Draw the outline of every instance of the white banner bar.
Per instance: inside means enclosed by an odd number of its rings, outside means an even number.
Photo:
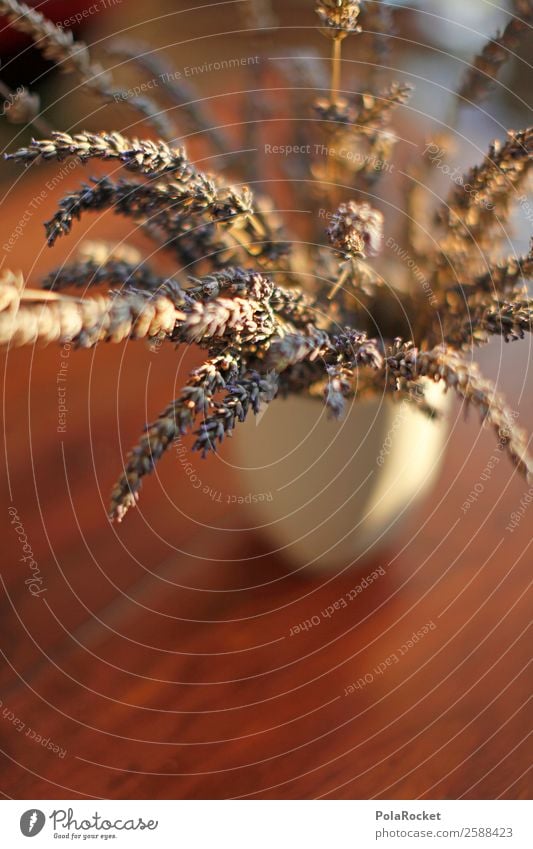
[[[463,846],[472,849],[499,847],[505,849],[532,849],[532,803],[525,801],[313,801],[175,801],[170,800],[120,801],[9,801],[0,802],[1,845],[9,849],[13,847],[58,847],[69,841],[81,845],[129,847],[179,847],[199,849],[323,849],[329,847],[364,849],[371,846],[422,849]]]

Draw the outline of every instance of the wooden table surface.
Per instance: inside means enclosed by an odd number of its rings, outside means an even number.
[[[62,361],[58,348],[12,351],[4,357],[4,425],[6,470],[3,480],[0,724],[2,793],[14,798],[316,798],[511,798],[531,795],[529,637],[532,505],[513,534],[505,529],[528,487],[501,461],[468,512],[460,510],[495,451],[491,433],[479,433],[475,413],[466,422],[455,408],[444,470],[428,504],[405,527],[395,548],[359,567],[328,578],[294,576],[256,532],[230,532],[244,522],[239,508],[228,508],[192,490],[175,457],[168,457],[144,490],[140,508],[118,527],[106,519],[107,497],[124,453],[137,436],[144,421],[165,404],[187,368],[171,348],[152,353],[141,343],[73,353],[68,359],[66,432],[58,433],[57,377]],[[494,345],[481,356],[487,370],[498,377],[526,425],[533,423],[528,341],[519,346]],[[47,253],[40,224],[57,202],[58,191],[48,193],[6,260],[35,279],[69,254],[68,240]],[[379,565],[385,573],[346,607],[308,631],[290,637],[291,627],[314,616],[351,589]],[[3,204],[3,221],[18,222],[48,172],[26,175],[15,199],[11,193]],[[29,572],[7,508],[16,508],[46,591],[34,598],[25,583]],[[214,486],[238,492],[239,480],[220,459],[210,458],[202,468]],[[128,227],[109,217],[86,223],[91,236],[125,235]],[[435,626],[396,663],[386,663],[412,634],[432,622]],[[345,696],[346,687],[360,679],[366,684]],[[70,174],[61,188],[78,181]]]

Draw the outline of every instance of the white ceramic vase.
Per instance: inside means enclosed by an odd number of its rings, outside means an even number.
[[[390,543],[416,502],[428,493],[441,464],[447,434],[446,415],[448,400],[440,385],[432,383],[427,386],[427,397],[443,416],[433,421],[408,401],[400,403],[382,399],[355,403],[341,422],[332,421],[320,401],[297,397],[273,402],[255,419],[251,416],[235,436],[232,460],[240,472],[252,521],[269,539],[273,551],[281,552],[293,569],[337,570],[362,563]]]

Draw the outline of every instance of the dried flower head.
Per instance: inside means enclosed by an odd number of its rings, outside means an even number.
[[[350,34],[356,33],[361,31],[358,21],[361,9],[359,0],[320,0],[316,8],[316,12],[320,19],[324,28],[323,32],[329,37],[337,39],[346,37]]]
[[[331,245],[346,257],[364,257],[377,255],[380,251],[383,235],[383,215],[368,204],[351,201],[341,204],[333,215],[327,230],[328,237]]]

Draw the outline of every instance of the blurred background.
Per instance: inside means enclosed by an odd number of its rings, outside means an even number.
[[[323,574],[291,574],[288,561],[254,525],[244,507],[193,489],[176,457],[170,455],[143,489],[142,505],[119,527],[107,520],[107,498],[126,452],[153,414],[164,407],[198,356],[162,347],[154,351],[138,343],[67,354],[56,349],[14,350],[2,355],[4,392],[3,530],[0,693],[1,791],[13,798],[375,798],[530,798],[528,643],[531,523],[528,514],[512,533],[505,529],[529,488],[503,461],[467,512],[461,510],[494,452],[493,434],[479,430],[477,418],[452,413],[444,468],[430,497],[405,524],[395,545],[350,568]],[[247,165],[241,116],[246,115],[255,78],[223,61],[262,55],[262,90],[255,95],[267,114],[286,118],[288,108],[276,77],[276,63],[288,54],[326,56],[327,44],[317,31],[312,1],[257,3],[269,22],[262,34],[249,29],[250,0],[209,4],[122,0],[47,2],[37,8],[78,35],[125,88],[139,85],[138,71],[111,51],[115,40],[142,41],[191,83],[224,130],[241,165]],[[394,4],[394,31],[377,73],[384,82],[396,79],[417,85],[409,109],[397,113],[398,163],[406,154],[404,140],[421,142],[439,130],[455,88],[475,52],[516,12],[516,3],[431,1]],[[23,234],[4,256],[4,267],[19,269],[34,283],[70,256],[73,246],[63,239],[49,251],[41,223],[52,215],[61,197],[88,176],[107,172],[101,163],[58,172],[57,163],[26,170],[5,161],[0,169],[3,226],[6,236],[21,221]],[[0,25],[0,79],[8,91],[24,85],[41,96],[41,120],[64,131],[117,129],[129,135],[147,135],[125,103],[102,105],[78,88],[4,21]],[[531,122],[533,39],[529,35],[506,66],[488,101],[462,110],[449,163],[465,169],[480,160],[490,141]],[[495,381],[530,432],[533,418],[529,340],[513,346],[497,339],[475,356]],[[195,465],[210,492],[243,496],[246,492],[229,450]],[[215,157],[201,134],[189,131],[186,106],[162,100],[193,158],[206,168],[232,170],[232,156]],[[150,243],[126,222],[106,213],[79,223],[76,237],[127,240],[146,250]],[[39,598],[28,592],[19,542],[10,524],[9,507],[15,507],[43,580]],[[344,59],[356,87],[371,75],[371,37],[348,39]],[[38,130],[10,123],[6,110],[0,121],[0,142],[3,152],[28,143]],[[509,254],[526,250],[532,217],[524,206],[515,213]],[[321,613],[378,569],[378,576],[354,601],[328,618]],[[67,427],[58,433],[58,373],[66,369]],[[437,173],[434,191],[445,194],[450,183]],[[162,271],[173,272],[167,258],[156,258]],[[426,628],[403,655],[398,649]],[[321,624],[294,629],[316,617]]]

